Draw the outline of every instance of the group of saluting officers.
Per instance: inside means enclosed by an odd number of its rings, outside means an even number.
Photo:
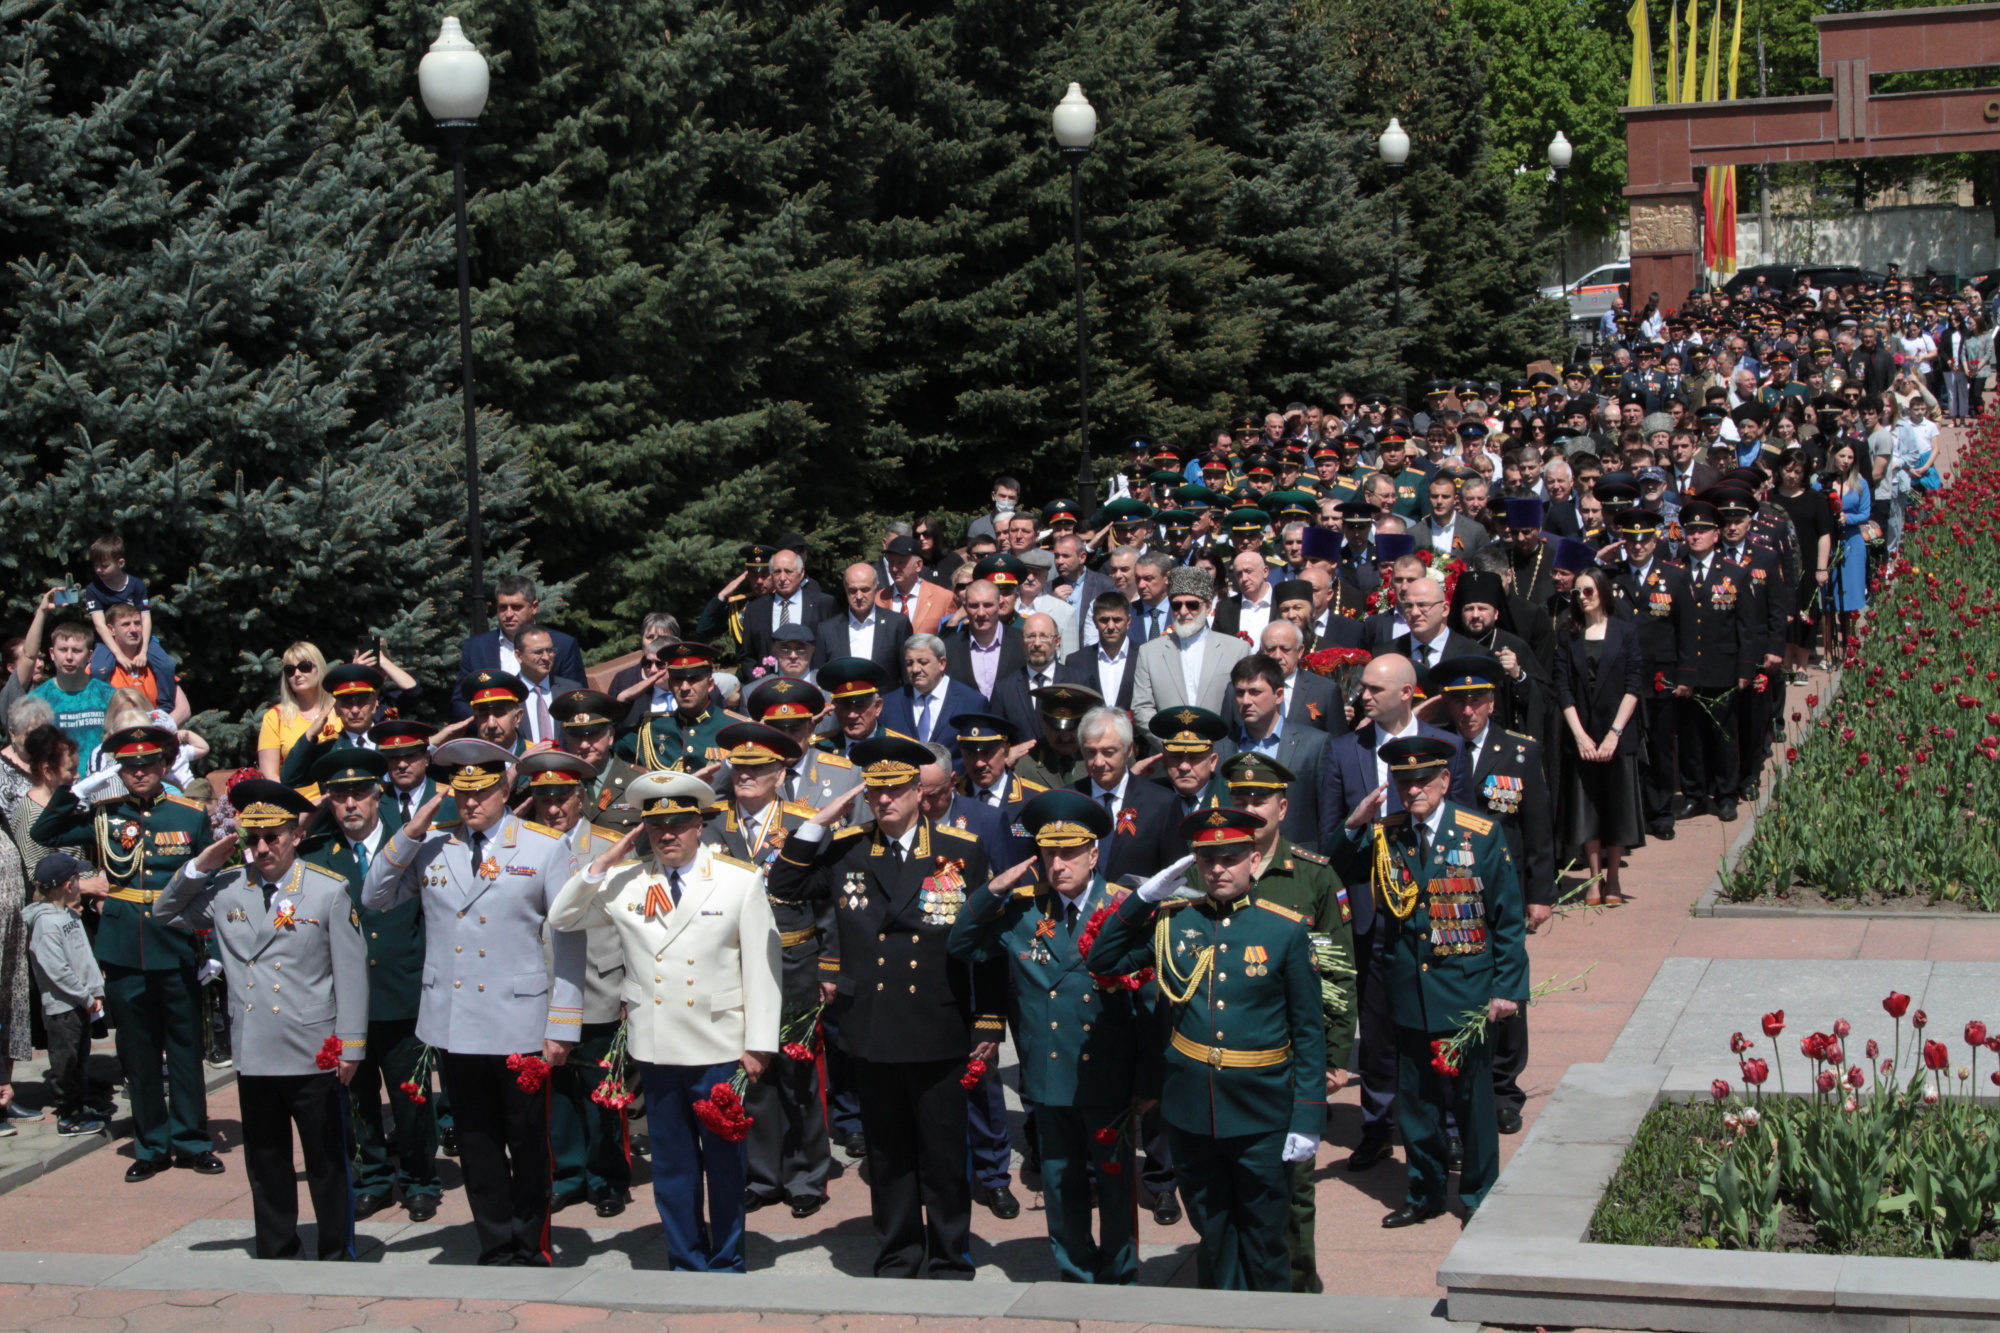
[[[733,721],[694,757],[726,761],[727,797],[691,770],[638,771],[585,745],[526,753],[473,737],[426,747],[423,724],[390,723],[318,757],[310,773],[324,800],[257,778],[229,789],[238,836],[216,838],[200,804],[161,793],[166,734],[140,726],[110,737],[125,792],[91,807],[59,795],[34,830],[47,843],[95,847],[114,885],[99,943],[139,1130],[132,1180],[173,1162],[217,1171],[186,1031],[200,937],[224,971],[260,1257],[300,1254],[293,1138],[302,1149],[322,1260],[352,1257],[355,1222],[400,1189],[414,1219],[436,1213],[434,1096],[448,1105],[483,1264],[546,1265],[556,1181],[614,1214],[630,1181],[620,1104],[593,1101],[618,1024],[643,1097],[654,1193],[673,1269],[741,1273],[745,1211],[761,1180],[806,1217],[824,1200],[826,1126],[817,1078],[820,1033],[837,1045],[860,1103],[879,1276],[971,1278],[968,1097],[1011,1019],[1056,1264],[1067,1281],[1135,1282],[1134,1157],[1156,1113],[1193,1228],[1204,1287],[1314,1292],[1313,1179],[1330,1094],[1346,1084],[1363,987],[1393,1023],[1396,1113],[1408,1151],[1408,1198],[1383,1224],[1403,1227],[1445,1212],[1451,1170],[1469,1217],[1499,1170],[1490,1041],[1527,1002],[1524,899],[1505,829],[1451,798],[1460,745],[1427,727],[1375,747],[1381,780],[1316,852],[1281,835],[1290,774],[1267,753],[1243,752],[1221,767],[1211,799],[1184,801],[1175,833],[1188,854],[1130,886],[1108,877],[1107,851],[1133,812],[1077,788],[1015,793],[1008,840],[982,836],[926,776],[946,761],[940,749],[885,730],[844,748],[856,782],[804,804],[782,798],[804,748],[780,726]],[[610,727],[610,700],[575,690],[556,712],[587,740]],[[1370,948],[1355,957],[1356,886],[1363,886]],[[727,1122],[735,1090],[748,1110],[749,1138]],[[1458,1036],[1455,1073],[1436,1051]]]

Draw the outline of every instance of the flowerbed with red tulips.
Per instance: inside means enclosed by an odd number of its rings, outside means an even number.
[[[1951,483],[1909,518],[1902,550],[1861,617],[1862,642],[1846,654],[1839,696],[1816,720],[1801,709],[1788,715],[1787,768],[1775,777],[1772,799],[1724,885],[1729,900],[1740,902],[1807,891],[1831,900],[1912,900],[2000,912],[2000,449],[2000,424],[1984,426]]]
[[[1943,1040],[1906,995],[1892,992],[1882,1003],[1894,1026],[1888,1050],[1876,1039],[1857,1040],[1848,1020],[1793,1038],[1804,1064],[1790,1075],[1802,1087],[1786,1088],[1784,1011],[1763,1015],[1762,1040],[1738,1032],[1730,1041],[1740,1070],[1740,1085],[1717,1079],[1708,1105],[1659,1107],[1649,1115],[1592,1222],[1596,1241],[1867,1255],[1903,1255],[2000,1260],[2000,1107],[1974,1097],[1984,1082],[2000,1087],[2000,1033],[1975,1020]]]

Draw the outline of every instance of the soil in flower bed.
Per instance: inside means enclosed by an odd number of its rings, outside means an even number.
[[[1977,908],[1965,902],[1942,899],[1934,901],[1926,894],[1885,893],[1872,889],[1855,896],[1832,896],[1816,888],[1800,885],[1781,895],[1768,892],[1752,899],[1724,899],[1727,905],[1801,910],[1866,911],[1874,912],[1967,915],[1981,914]]]
[[[1587,1239],[1593,1243],[1702,1248],[1724,1248],[1703,1232],[1699,1182],[1707,1165],[1699,1144],[1717,1145],[1725,1134],[1723,1107],[1707,1103],[1661,1104],[1648,1114],[1597,1208]],[[1917,1228],[1896,1215],[1887,1216],[1859,1245],[1845,1252],[1822,1244],[1804,1212],[1787,1203],[1775,1252],[1823,1254],[1840,1253],[1877,1257],[1936,1257],[1929,1243]],[[2000,1229],[1990,1225],[1973,1238],[1972,1259],[2000,1263]]]

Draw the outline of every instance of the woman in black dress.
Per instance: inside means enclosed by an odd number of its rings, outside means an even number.
[[[1574,604],[1558,627],[1555,683],[1558,703],[1566,723],[1564,743],[1567,766],[1560,821],[1560,844],[1572,852],[1581,847],[1593,882],[1584,900],[1591,904],[1624,902],[1620,882],[1620,850],[1644,846],[1644,822],[1637,763],[1639,736],[1632,724],[1645,680],[1637,632],[1618,612],[1610,581],[1600,568],[1579,571],[1573,588]]]
[[[1824,493],[1809,487],[1809,461],[1802,450],[1792,448],[1780,456],[1772,499],[1786,511],[1796,532],[1801,559],[1801,576],[1795,599],[1796,613],[1786,635],[1785,662],[1791,684],[1805,684],[1805,670],[1817,639],[1817,626],[1830,574],[1834,532],[1833,518]]]

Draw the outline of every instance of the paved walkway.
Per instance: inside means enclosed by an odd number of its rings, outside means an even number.
[[[1604,1061],[1667,959],[1869,959],[1950,962],[2000,959],[2000,919],[1694,918],[1690,913],[1742,825],[1705,818],[1683,823],[1672,842],[1653,842],[1631,855],[1624,875],[1629,904],[1614,909],[1571,911],[1529,939],[1535,980],[1589,975],[1577,988],[1548,997],[1534,1007],[1525,1117],[1530,1123],[1571,1063]],[[251,1210],[235,1147],[240,1140],[232,1089],[211,1098],[211,1113],[230,1172],[215,1178],[174,1171],[138,1187],[121,1183],[130,1147],[92,1154],[0,1198],[0,1255],[25,1253],[205,1255],[243,1254]],[[1404,1176],[1400,1160],[1356,1177],[1343,1164],[1359,1135],[1359,1109],[1352,1091],[1336,1098],[1329,1141],[1318,1162],[1318,1264],[1331,1294],[1404,1300],[1397,1317],[1423,1309],[1443,1294],[1433,1276],[1460,1231],[1450,1218],[1391,1233],[1378,1220],[1402,1200]],[[865,1273],[869,1250],[866,1185],[852,1168],[831,1183],[832,1202],[815,1218],[797,1222],[780,1208],[750,1218],[752,1270],[800,1278]],[[658,1228],[642,1189],[624,1217],[607,1221],[569,1211],[557,1216],[557,1253],[571,1264],[593,1254],[592,1267],[647,1268]],[[1025,1192],[1022,1216],[1005,1223],[976,1208],[974,1225],[982,1283],[1033,1283],[1052,1277],[1039,1199]],[[448,1192],[434,1226],[396,1228],[397,1216],[378,1214],[382,1261],[431,1264],[462,1245],[469,1221],[453,1162],[444,1162]],[[1192,1232],[1185,1223],[1160,1229],[1144,1214],[1140,1230],[1148,1282],[1190,1285]],[[571,1327],[543,1306],[495,1304],[492,1310],[425,1308],[422,1327],[438,1330],[512,1326]],[[361,1322],[353,1305],[319,1310],[301,1304],[301,1327],[333,1328]],[[1806,693],[1827,693],[1828,679],[1816,674],[1809,685],[1791,690],[1786,711],[1803,710]],[[748,1315],[668,1324],[675,1329],[750,1326]],[[369,1321],[395,1323],[384,1302],[370,1308]],[[806,1327],[789,1315],[770,1317],[787,1326]],[[220,1303],[195,1306],[213,1318]],[[586,1310],[577,1319],[609,1318]],[[64,1326],[111,1329],[110,1323]],[[1519,1139],[1502,1142],[1505,1157]]]

